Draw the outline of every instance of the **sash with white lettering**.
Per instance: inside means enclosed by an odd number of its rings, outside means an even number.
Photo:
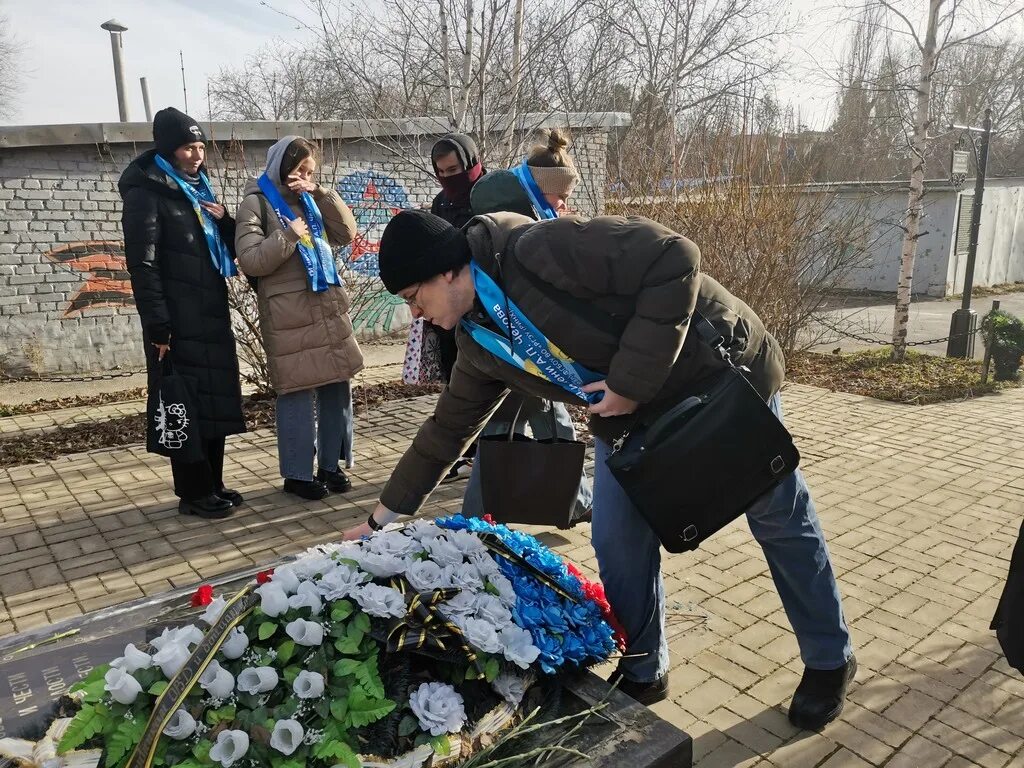
[[[513,175],[517,178],[524,189],[539,219],[553,219],[558,218],[558,214],[544,196],[532,174],[526,160],[510,169]]]
[[[587,384],[603,380],[605,375],[594,372],[577,363],[564,353],[535,326],[504,293],[496,283],[475,262],[471,262],[472,274],[477,295],[491,319],[506,332],[504,336],[464,318],[461,324],[477,343],[505,362],[538,377],[557,384],[570,393],[589,403],[599,402],[602,392],[587,393],[581,388]],[[510,347],[509,334],[514,342]]]
[[[236,276],[238,272],[228,247],[224,242],[214,217],[200,205],[201,201],[217,203],[216,197],[205,173],[199,172],[200,184],[197,188],[180,177],[172,165],[158,153],[154,158],[158,167],[178,185],[192,205],[205,235],[214,268],[224,277]]]
[[[326,239],[322,217],[311,195],[305,191],[298,195],[304,218],[309,228],[309,234],[300,239],[297,245],[299,254],[305,267],[311,290],[315,292],[325,292],[329,285],[340,286],[342,283],[337,271],[333,253]],[[264,173],[258,178],[258,185],[281,222],[282,227],[287,228],[290,222],[297,218],[276,187]]]

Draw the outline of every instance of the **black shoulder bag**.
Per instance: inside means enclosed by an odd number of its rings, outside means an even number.
[[[681,552],[696,549],[703,541],[747,511],[760,497],[772,490],[799,465],[799,454],[788,431],[745,377],[742,368],[733,365],[722,338],[708,320],[695,311],[691,319],[691,329],[718,352],[729,366],[710,378],[702,393],[688,397],[651,423],[646,430],[633,429],[617,441],[606,463],[614,476],[669,552]]]
[[[149,394],[147,408],[147,451],[170,457],[186,463],[200,461],[205,457],[198,420],[198,413],[193,394],[193,386],[190,378],[174,372],[169,351],[161,361],[156,362],[157,370],[153,390]]]

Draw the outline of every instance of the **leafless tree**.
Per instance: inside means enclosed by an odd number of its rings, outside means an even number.
[[[9,119],[14,117],[18,110],[16,100],[21,91],[22,75],[20,57],[22,50],[22,43],[15,37],[7,16],[0,15],[0,119]]]

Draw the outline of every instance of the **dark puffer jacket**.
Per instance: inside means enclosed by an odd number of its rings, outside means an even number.
[[[700,271],[700,252],[694,243],[649,219],[606,216],[588,220],[570,217],[536,223],[521,215],[506,213],[476,217],[466,229],[474,261],[501,284],[526,316],[567,355],[591,370],[607,373],[607,385],[618,394],[641,403],[636,417],[590,418],[591,431],[601,439],[612,440],[629,428],[637,417],[648,423],[696,390],[726,364],[690,329],[689,320],[696,309],[716,327],[736,363],[750,368],[749,380],[766,401],[780,388],[785,374],[782,350],[750,307]],[[509,391],[551,400],[583,404],[563,388],[499,360],[459,328],[459,353],[451,382],[442,393],[435,410],[397,466],[381,496],[381,502],[392,511],[413,515],[469,441],[475,436]],[[471,318],[482,325],[494,327],[477,300]]]
[[[182,191],[156,164],[153,149],[134,160],[124,171],[118,184],[123,203],[122,223],[127,264],[142,325],[151,395],[154,391],[158,369],[155,343],[170,341],[170,359],[175,372],[192,379],[202,438],[211,439],[245,431],[235,341],[232,331],[225,278],[214,268],[205,236],[191,203]],[[234,255],[234,220],[227,214],[218,222],[222,238]]]

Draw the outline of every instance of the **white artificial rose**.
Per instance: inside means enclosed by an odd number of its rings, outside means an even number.
[[[191,650],[203,640],[205,636],[205,632],[193,624],[189,624],[177,629],[174,637],[177,642],[181,642],[188,646],[192,646]]]
[[[403,557],[366,550],[359,554],[358,559],[359,566],[365,571],[377,578],[387,578],[404,572],[407,567],[407,560]]]
[[[485,621],[470,617],[458,616],[453,618],[453,622],[461,629],[466,640],[470,645],[486,653],[496,653],[503,649],[495,627]]]
[[[328,571],[316,584],[323,597],[330,601],[346,598],[362,584],[370,579],[370,575],[342,564]]]
[[[218,596],[211,601],[206,608],[200,619],[209,626],[213,626],[223,613],[227,605],[226,600],[222,597]]]
[[[193,734],[196,729],[197,723],[190,713],[183,709],[177,709],[168,724],[163,731],[163,734],[175,740],[184,740]]]
[[[291,755],[302,743],[305,733],[303,728],[297,720],[289,719],[276,721],[270,740],[271,747],[285,755]]]
[[[450,616],[457,615],[470,615],[474,613],[476,609],[476,597],[473,593],[466,590],[461,590],[458,594],[441,604],[441,608],[444,613]]]
[[[254,591],[261,597],[261,610],[267,617],[277,617],[288,610],[288,596],[284,589],[279,584],[272,582],[266,582]]]
[[[451,686],[443,683],[431,682],[421,684],[410,696],[409,705],[417,719],[421,729],[435,736],[461,731],[466,719],[463,697]]]
[[[293,683],[293,690],[296,696],[301,699],[313,699],[321,697],[325,688],[325,681],[323,675],[319,673],[303,670],[298,673]]]
[[[235,681],[231,673],[220,665],[218,661],[212,660],[199,678],[199,684],[212,698],[225,699],[234,691]]]
[[[483,555],[490,558],[489,552],[486,547],[477,535],[465,530],[454,530],[446,532],[445,535],[449,542],[465,556],[469,559],[476,555]]]
[[[133,644],[128,644],[125,648],[123,656],[118,658],[111,662],[111,666],[122,669],[127,673],[132,674],[138,670],[150,668],[153,664],[152,656],[140,650]]]
[[[497,676],[491,684],[493,690],[512,706],[518,708],[524,696],[528,686],[528,680],[515,674],[503,672]]]
[[[538,647],[534,645],[532,636],[530,632],[514,624],[510,624],[499,632],[498,638],[502,648],[502,654],[509,661],[524,669],[528,668],[541,655]]]
[[[294,574],[301,580],[310,580],[320,574],[322,574],[334,566],[333,560],[325,554],[319,552],[311,551],[290,565],[290,567]]]
[[[290,638],[300,645],[305,646],[319,646],[323,643],[324,632],[322,624],[302,619],[297,619],[286,625],[286,632]]]
[[[499,632],[512,622],[512,615],[508,608],[495,596],[487,593],[476,594],[474,607],[475,617],[491,624]]]
[[[403,558],[422,550],[420,546],[413,540],[399,531],[381,531],[372,536],[366,543],[365,548],[375,553]]]
[[[275,569],[271,577],[270,583],[275,584],[282,588],[288,595],[293,594],[297,591],[299,584],[299,578],[291,566],[282,566]]]
[[[353,597],[366,614],[377,617],[392,617],[397,618],[405,615],[407,611],[405,600],[401,593],[392,588],[373,584],[367,584],[354,593]]]
[[[484,579],[489,579],[495,576],[500,576],[501,572],[500,568],[492,556],[488,552],[482,553],[475,553],[469,556],[468,560],[476,568],[479,575]]]
[[[503,575],[499,574],[488,577],[488,583],[498,591],[498,596],[504,605],[510,609],[514,607],[518,599],[511,581]]]
[[[294,609],[308,607],[311,611],[312,615],[319,615],[323,609],[323,605],[319,591],[313,582],[305,581],[300,583],[296,593],[288,598],[288,602],[289,608]]]
[[[456,566],[461,565],[464,561],[463,553],[445,536],[439,536],[432,539],[424,540],[423,545],[432,559],[442,566]]]
[[[277,686],[279,679],[277,670],[272,667],[262,666],[264,667],[249,667],[241,671],[237,678],[237,689],[245,693],[254,694],[266,693],[272,690]]]
[[[232,631],[220,649],[223,656],[228,659],[232,660],[240,658],[249,645],[249,639],[241,627],[236,627]]]
[[[116,702],[127,705],[132,704],[142,690],[140,683],[130,674],[121,668],[111,668],[106,673],[104,677],[105,684],[104,688]]]
[[[408,525],[401,529],[403,533],[418,542],[422,543],[428,540],[433,539],[444,534],[444,529],[439,528],[436,524],[431,521],[420,519],[414,521]]]
[[[171,679],[182,667],[192,655],[185,643],[175,642],[173,643],[166,643],[152,658],[154,664],[160,667],[165,677]]]
[[[210,759],[221,764],[224,768],[228,768],[245,755],[249,747],[249,735],[243,730],[226,730],[219,733],[215,745],[210,749],[209,754]]]
[[[441,566],[431,560],[416,561],[408,567],[405,575],[412,587],[421,593],[429,593],[443,586],[443,582]]]
[[[442,569],[442,581],[446,587],[454,587],[475,593],[481,591],[484,586],[475,566],[468,563],[461,563],[457,565],[445,565]]]

